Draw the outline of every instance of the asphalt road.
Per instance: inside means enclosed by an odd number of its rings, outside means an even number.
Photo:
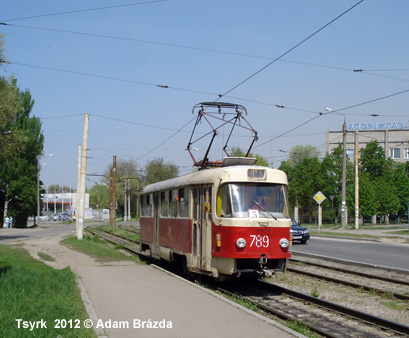
[[[312,237],[307,245],[296,244],[292,246],[292,251],[297,252],[314,254],[352,261],[395,268],[409,271],[409,244],[394,244],[378,242],[363,241],[357,240],[322,238]]]
[[[291,249],[294,252],[308,253],[371,264],[405,270],[409,271],[409,244],[393,244],[378,242],[372,242],[357,240],[339,239],[312,237],[307,245],[294,244]],[[75,223],[67,224],[50,223],[42,225],[40,228],[14,229],[0,229],[0,244],[4,244],[11,241],[50,236],[63,233],[72,234],[75,232]]]
[[[61,234],[63,233],[72,234],[75,232],[75,223],[66,224],[57,223],[53,224],[45,224],[40,227],[36,228],[32,228],[18,229],[16,228],[12,229],[8,229],[0,228],[0,244],[12,241],[20,240],[24,240],[32,238],[45,237]]]

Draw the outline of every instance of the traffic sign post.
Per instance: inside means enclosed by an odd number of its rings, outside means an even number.
[[[318,206],[318,227],[320,233],[320,227],[322,224],[322,209],[321,204],[326,198],[326,197],[323,193],[319,191],[313,197],[313,199],[317,202]]]

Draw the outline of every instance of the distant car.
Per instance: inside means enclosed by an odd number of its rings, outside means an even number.
[[[293,242],[298,241],[302,244],[306,244],[307,242],[310,238],[310,234],[308,229],[304,227],[300,226],[294,218],[291,218],[291,228],[290,233],[292,237]]]
[[[52,221],[58,221],[59,220],[59,216],[55,214],[55,216],[54,214],[52,219],[54,220]]]
[[[69,214],[64,212],[65,213],[60,213],[59,219],[62,221],[68,221],[69,219]]]

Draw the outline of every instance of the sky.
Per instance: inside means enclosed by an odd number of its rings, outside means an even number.
[[[197,112],[191,109],[198,103],[218,100],[243,105],[249,114],[244,117],[260,136],[251,151],[264,157],[276,168],[289,157],[291,148],[298,145],[313,145],[325,156],[326,130],[340,131],[345,118],[347,125],[389,122],[403,123],[409,129],[409,20],[409,0],[289,0],[285,1],[269,0],[173,0],[131,1],[95,0],[71,1],[19,0],[2,2],[0,33],[4,35],[9,64],[0,69],[1,76],[15,76],[21,90],[29,89],[35,102],[32,114],[40,118],[45,139],[44,157],[41,161],[41,178],[45,185],[56,184],[77,187],[78,146],[82,144],[85,113],[89,114],[89,125],[87,163],[88,187],[95,183],[111,164],[115,155],[118,161],[134,160],[140,170],[151,160],[159,158],[178,166],[181,175],[193,171],[193,162],[186,148],[191,136]],[[231,129],[220,128],[210,155],[211,161],[223,158],[222,148]],[[247,131],[236,129],[228,145],[248,149],[252,135]],[[206,138],[192,145],[192,152],[198,160],[204,154],[208,142]],[[198,125],[199,136],[211,129],[205,122]]]

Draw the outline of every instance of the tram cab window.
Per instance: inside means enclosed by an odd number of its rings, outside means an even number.
[[[181,188],[183,189],[179,189],[179,217],[189,217],[189,189],[187,188]]]
[[[217,196],[217,215],[220,217],[228,217],[245,218],[249,217],[266,218],[277,218],[288,217],[287,187],[283,185],[277,184],[243,183],[236,183],[232,184],[226,184],[220,187]]]
[[[230,192],[229,186],[230,185],[226,184],[220,187],[217,194],[217,215],[220,217],[232,217],[231,209]]]
[[[161,194],[161,216],[164,217],[168,217],[169,215],[169,191],[162,191]]]

